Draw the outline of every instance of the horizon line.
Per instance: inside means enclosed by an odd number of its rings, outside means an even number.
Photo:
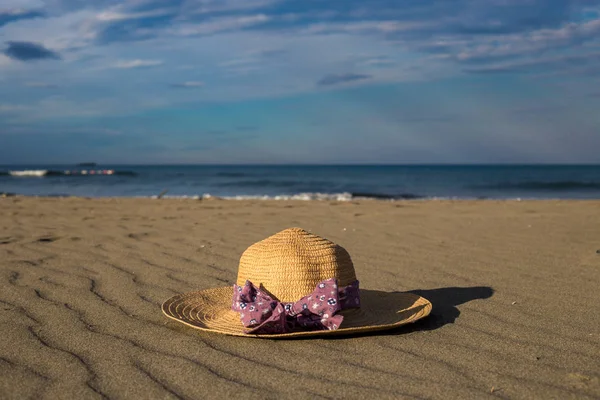
[[[600,166],[600,163],[304,163],[272,163],[258,164],[260,163],[236,164],[184,163],[121,163],[117,162],[111,163],[106,163],[94,162],[95,166],[78,165],[83,163],[34,163],[0,164],[0,167],[42,167],[63,166],[86,167],[92,168],[106,166],[134,166],[145,167],[149,166],[182,167],[186,166],[209,167],[387,167],[491,167],[515,167],[522,166],[526,167],[547,166],[576,166],[585,167]]]

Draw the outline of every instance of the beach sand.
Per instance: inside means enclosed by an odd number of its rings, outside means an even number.
[[[41,198],[0,198],[0,399],[51,398],[289,398],[482,398],[541,399],[600,398],[600,209],[600,201],[382,201],[336,202]],[[394,331],[335,339],[269,340],[232,337],[195,330],[164,317],[159,305],[176,293],[229,285],[235,282],[238,258],[248,246],[284,228],[299,226],[344,246],[352,255],[361,287],[389,291],[412,291],[429,299],[435,306],[429,318]]]

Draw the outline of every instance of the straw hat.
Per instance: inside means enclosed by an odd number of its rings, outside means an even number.
[[[343,316],[343,321],[332,330],[322,327],[318,330],[297,330],[281,333],[248,333],[250,329],[242,324],[240,309],[232,310],[241,303],[235,299],[237,292],[248,288],[247,280],[258,289],[258,294],[272,300],[273,307],[293,303],[314,293],[316,287],[324,287],[322,282],[335,282],[334,288],[350,287],[353,283],[357,285],[354,267],[349,254],[344,248],[300,228],[291,228],[280,232],[249,247],[241,256],[235,288],[231,286],[208,289],[174,296],[163,303],[162,311],[168,317],[197,329],[224,334],[249,337],[282,338],[306,336],[338,335],[389,329],[413,322],[430,314],[432,306],[429,301],[415,294],[395,292],[391,293],[365,289],[356,292],[360,297],[360,308],[345,308],[335,313]]]

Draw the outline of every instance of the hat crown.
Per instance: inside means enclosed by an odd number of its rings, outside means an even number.
[[[339,286],[345,286],[356,280],[353,263],[347,251],[337,244],[299,228],[289,228],[252,245],[242,254],[239,265],[237,281],[237,285],[243,285],[248,279],[256,286],[262,285],[265,290],[283,302],[293,302],[312,292],[320,281],[331,278],[337,278]]]

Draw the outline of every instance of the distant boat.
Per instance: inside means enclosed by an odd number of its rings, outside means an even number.
[[[91,162],[87,162],[83,163],[78,163],[77,166],[80,167],[96,167],[97,165],[97,163]]]

